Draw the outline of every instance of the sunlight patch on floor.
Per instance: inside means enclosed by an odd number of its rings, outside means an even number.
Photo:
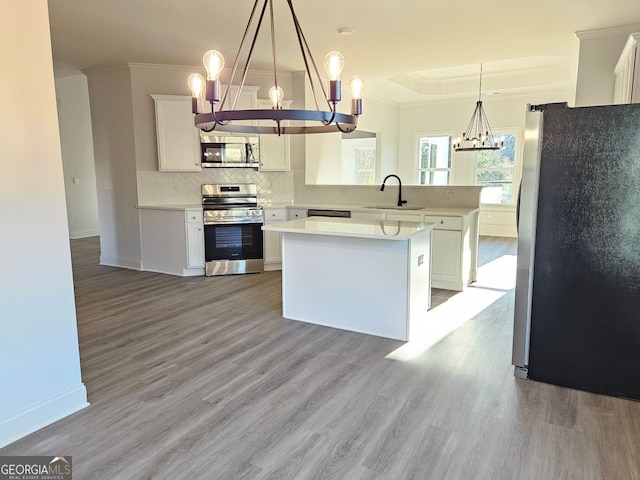
[[[515,286],[516,259],[515,255],[506,255],[480,267],[478,274],[478,282],[459,294],[455,295],[445,302],[430,310],[425,322],[410,332],[411,340],[385,357],[392,360],[409,361],[416,359],[434,345],[468,321],[472,319],[499,299]]]
[[[478,269],[478,280],[472,285],[477,288],[488,288],[505,290],[509,290],[515,288],[517,259],[517,255],[504,255],[484,265]]]

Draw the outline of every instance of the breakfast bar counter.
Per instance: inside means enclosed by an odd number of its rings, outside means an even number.
[[[309,217],[264,226],[262,230],[280,232],[282,236],[282,282],[283,314],[285,318],[401,340],[409,340],[413,326],[425,321],[430,304],[431,290],[430,286],[432,225],[405,221],[374,221],[344,218]]]

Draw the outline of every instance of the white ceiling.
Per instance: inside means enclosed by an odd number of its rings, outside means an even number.
[[[325,52],[338,49],[345,55],[346,63],[343,79],[359,73],[364,79],[366,91],[371,95],[399,103],[477,95],[480,63],[484,64],[483,93],[516,93],[534,88],[538,90],[571,88],[575,81],[579,43],[574,32],[640,23],[640,5],[638,0],[568,0],[508,1],[498,0],[445,2],[372,0],[324,1],[294,0],[294,8],[320,70]],[[53,54],[57,76],[71,71],[129,62],[180,65],[200,65],[203,52],[212,48],[222,51],[229,66],[236,53],[253,3],[249,0],[49,0]],[[273,0],[276,19],[277,63],[284,70],[304,70],[286,0]],[[251,68],[269,69],[272,61],[268,19],[266,17]],[[338,35],[339,27],[351,27],[354,32],[351,36]]]

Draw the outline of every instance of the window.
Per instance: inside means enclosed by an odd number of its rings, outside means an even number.
[[[448,185],[451,181],[451,136],[424,136],[420,135],[418,139],[418,183],[422,185]]]
[[[514,132],[505,132],[499,135],[504,138],[504,148],[497,150],[486,150],[476,152],[476,184],[484,186],[481,193],[481,203],[486,204],[511,205],[515,202],[514,189],[514,182],[516,163],[516,142],[517,134]]]
[[[343,133],[341,145],[342,152],[341,163],[341,183],[346,184],[369,185],[375,184],[377,161],[377,139],[375,133],[357,131],[347,135]]]
[[[373,148],[361,147],[354,148],[355,160],[355,169],[354,176],[356,179],[358,185],[372,185],[375,183],[376,161],[376,149],[374,144]]]

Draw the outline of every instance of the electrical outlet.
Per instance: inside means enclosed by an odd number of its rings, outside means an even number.
[[[347,189],[341,189],[340,192],[341,195],[344,196],[348,196],[349,194],[349,190]]]
[[[456,193],[455,190],[451,189],[447,189],[446,192],[446,196],[455,196]]]
[[[80,184],[80,178],[78,177],[72,177],[73,184],[77,185]]]
[[[174,179],[173,182],[173,190],[180,190],[180,184],[178,180],[179,179]]]

